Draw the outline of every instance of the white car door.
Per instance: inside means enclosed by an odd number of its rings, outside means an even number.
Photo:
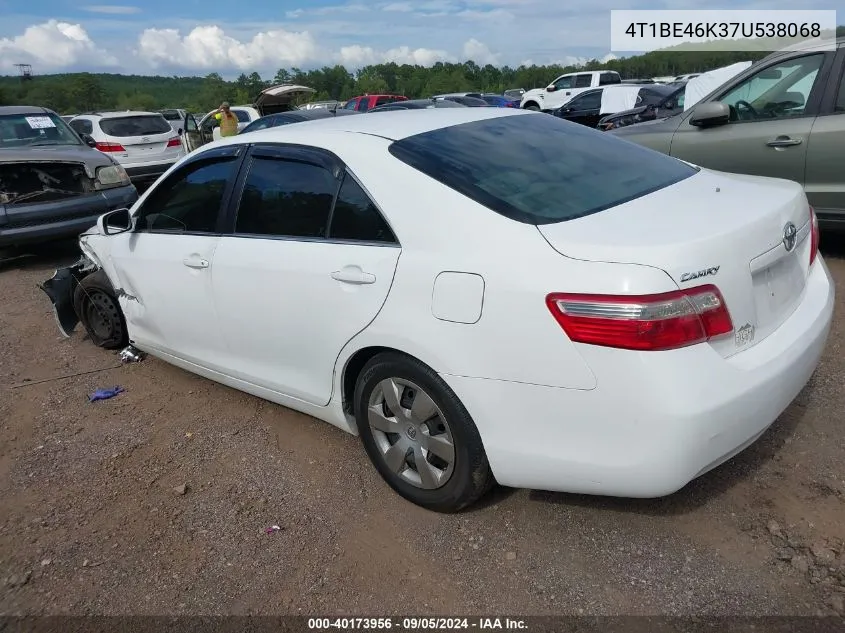
[[[222,238],[216,252],[212,278],[221,331],[230,354],[228,374],[254,384],[317,405],[327,405],[331,396],[335,363],[343,347],[375,318],[387,298],[400,253],[399,245],[387,222],[358,182],[333,155],[311,148],[266,145],[254,147],[245,167],[241,198],[232,210],[234,233]]]
[[[219,240],[219,227],[224,215],[224,204],[233,184],[244,149],[238,146],[226,146],[202,154],[184,164],[156,184],[134,210],[134,226],[133,231],[113,236],[110,246],[110,257],[122,291],[120,299],[131,337],[138,347],[149,351],[157,350],[199,365],[216,367],[223,352],[214,304],[211,282],[212,265]]]

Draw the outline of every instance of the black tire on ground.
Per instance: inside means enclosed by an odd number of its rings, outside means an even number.
[[[93,343],[106,349],[118,349],[124,347],[128,344],[128,334],[125,319],[113,288],[104,271],[98,270],[82,279],[74,290],[73,303],[74,309]]]
[[[524,108],[525,109],[535,111],[539,111],[540,109],[538,105],[532,103],[528,103]]]
[[[377,355],[366,364],[357,380],[354,394],[355,416],[361,440],[370,459],[384,480],[399,494],[413,503],[437,512],[456,512],[474,503],[487,493],[495,483],[478,430],[467,410],[449,386],[431,368],[414,358],[400,353],[388,352]],[[442,413],[450,428],[454,445],[454,466],[450,477],[440,488],[424,489],[410,484],[388,467],[377,444],[368,421],[368,407],[371,396],[381,381],[390,378],[405,380],[415,384],[428,394]]]

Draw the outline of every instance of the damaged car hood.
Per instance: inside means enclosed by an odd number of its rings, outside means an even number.
[[[66,145],[43,145],[45,146],[4,148],[0,145],[0,164],[7,163],[69,162],[82,163],[92,172],[98,167],[116,164],[110,157],[85,145],[76,146]],[[93,177],[93,173],[89,174]]]

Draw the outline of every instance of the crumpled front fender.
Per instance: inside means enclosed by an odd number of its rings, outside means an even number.
[[[73,297],[77,286],[83,278],[99,269],[95,263],[83,255],[76,263],[68,267],[57,269],[52,277],[44,282],[39,286],[51,300],[54,314],[59,330],[64,337],[69,338],[79,322],[79,318],[73,306]]]

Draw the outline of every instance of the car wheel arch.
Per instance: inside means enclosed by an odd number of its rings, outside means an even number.
[[[380,354],[391,353],[402,355],[422,363],[434,371],[437,371],[432,364],[425,359],[397,347],[385,345],[369,345],[358,348],[347,357],[342,363],[342,370],[340,374],[339,391],[341,408],[357,435],[357,424],[354,420],[354,405],[356,384],[364,368],[371,359]]]

